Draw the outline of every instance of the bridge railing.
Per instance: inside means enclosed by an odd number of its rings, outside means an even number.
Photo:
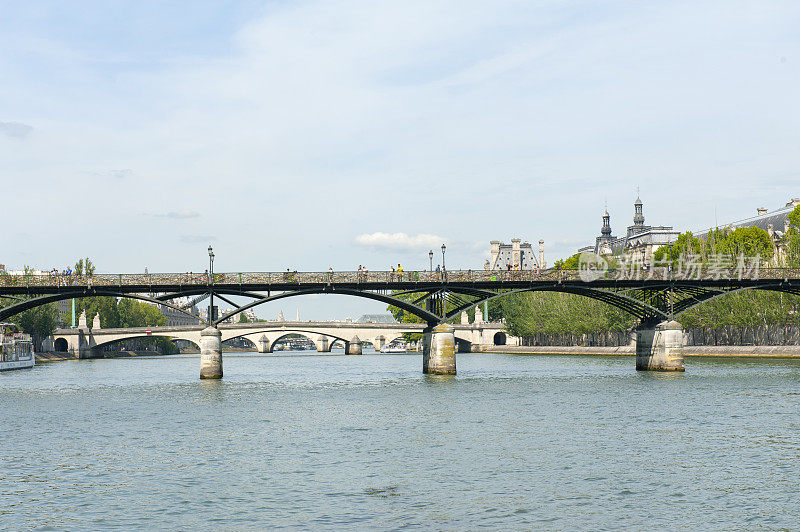
[[[308,272],[251,272],[215,273],[212,281],[206,273],[96,274],[92,275],[66,275],[45,273],[11,274],[6,273],[0,274],[0,287],[110,287],[143,286],[152,287],[155,292],[162,286],[207,286],[211,284],[240,285],[362,284],[423,283],[439,282],[460,283],[518,281],[541,281],[584,282],[598,280],[669,280],[772,279],[800,279],[800,268],[772,268],[746,269],[736,268],[672,271],[665,268],[635,269],[622,269],[602,271],[552,268],[544,270],[450,270],[445,272],[415,271],[392,272],[388,271]]]

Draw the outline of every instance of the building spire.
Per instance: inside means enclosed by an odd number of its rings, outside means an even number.
[[[612,232],[610,225],[610,215],[607,210],[607,204],[603,216],[603,225],[601,230],[601,234],[605,237],[610,237]]]
[[[637,197],[634,203],[635,212],[633,220],[635,226],[642,226],[644,223],[643,204],[639,196],[639,188],[637,185]]]

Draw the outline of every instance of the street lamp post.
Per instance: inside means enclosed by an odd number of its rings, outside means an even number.
[[[444,244],[443,243],[441,247],[443,259],[442,262],[442,270],[444,271],[446,270],[445,261],[445,257],[446,245]]]
[[[430,250],[429,253],[430,266],[430,270],[429,271],[433,272],[432,265],[432,259],[434,254],[432,250]]]
[[[674,285],[672,251],[673,250],[672,235],[669,235],[668,239],[669,251],[669,260],[668,264],[669,278],[669,316],[670,322],[674,320],[673,298],[674,292]]]
[[[211,286],[210,292],[209,317],[209,325],[211,325],[215,317],[214,314],[213,287],[213,268],[214,254],[211,244],[208,248],[209,262],[209,282]]]

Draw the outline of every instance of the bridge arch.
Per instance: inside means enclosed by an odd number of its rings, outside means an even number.
[[[513,294],[529,292],[554,292],[578,295],[601,301],[618,308],[642,319],[650,319],[657,318],[665,320],[669,318],[667,313],[642,301],[636,299],[627,295],[597,288],[590,288],[581,286],[565,284],[561,284],[553,286],[539,286],[514,289],[505,292],[493,294],[458,306],[447,314],[447,320],[458,317],[462,311],[487,301]]]
[[[280,336],[276,337],[273,343],[289,334],[298,334],[309,339],[314,342],[314,336],[324,336],[345,342],[349,340],[337,334],[333,334],[329,331],[322,332],[310,330],[302,328],[293,328],[289,329],[272,327],[265,327],[239,331],[237,334],[226,337],[224,341],[236,338],[255,336],[280,334]]]
[[[674,314],[677,316],[704,304],[726,296],[732,294],[738,294],[750,291],[760,290],[762,291],[783,293],[791,295],[800,296],[800,287],[794,287],[780,282],[773,285],[756,286],[752,286],[709,292],[705,293],[699,297],[691,297],[683,300],[674,305]]]
[[[215,320],[213,325],[217,325],[236,314],[262,304],[277,300],[296,296],[318,294],[347,295],[375,300],[395,306],[411,313],[430,323],[437,323],[444,320],[442,317],[413,304],[388,295],[365,291],[346,288],[335,288],[326,287],[322,288],[312,288],[293,291],[287,291],[261,298],[241,306]],[[234,292],[229,295],[241,295]]]
[[[199,343],[193,338],[169,335],[151,334],[138,334],[132,334],[128,336],[121,336],[109,339],[92,345],[91,347],[95,349],[103,348],[116,343],[129,340],[162,338],[174,343],[175,340],[181,340],[189,342],[195,345],[199,351]]]
[[[69,348],[68,341],[62,337],[57,337],[54,342],[54,350],[57,352],[68,352]]]

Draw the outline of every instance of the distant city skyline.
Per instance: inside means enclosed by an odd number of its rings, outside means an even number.
[[[279,2],[217,2],[16,3],[4,2],[0,22],[0,181],[4,186],[3,232],[0,262],[10,267],[65,268],[80,257],[91,256],[99,271],[204,271],[208,244],[215,246],[217,271],[386,269],[400,262],[407,269],[428,268],[428,249],[434,250],[434,267],[441,262],[440,244],[445,244],[450,268],[483,268],[491,240],[544,240],[548,264],[594,242],[607,204],[615,232],[629,225],[638,186],[648,222],[696,232],[754,215],[758,206],[776,210],[800,194],[796,139],[800,137],[800,112],[795,93],[800,81],[800,5],[783,2],[680,2],[632,4],[628,2],[435,2],[374,3],[364,0]],[[383,312],[386,306],[353,298],[309,296],[283,308],[315,320]],[[255,309],[263,317],[278,315],[278,304]]]

